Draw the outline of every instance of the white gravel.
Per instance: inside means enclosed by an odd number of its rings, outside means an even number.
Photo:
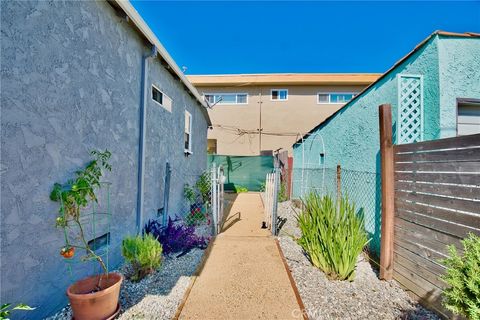
[[[202,258],[204,250],[194,249],[188,253],[181,257],[165,257],[159,271],[145,278],[139,282],[135,283],[125,279],[122,285],[120,296],[120,301],[122,308],[121,313],[117,319],[150,319],[155,320],[172,319],[189,285],[191,278]],[[47,318],[49,320],[71,320],[71,311],[69,305],[54,316]],[[120,269],[120,273],[129,274],[129,266],[125,266]]]
[[[356,277],[353,282],[343,281],[332,281],[327,279],[323,272],[313,266],[301,248],[294,240],[301,234],[296,222],[295,214],[290,201],[279,203],[278,216],[286,221],[279,233],[279,242],[299,291],[306,310],[310,319],[418,319],[441,319],[434,313],[424,308],[410,298],[395,281],[380,281],[376,272],[372,267],[365,256],[360,256],[356,271]]]

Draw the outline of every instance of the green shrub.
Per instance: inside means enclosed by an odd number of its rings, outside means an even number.
[[[303,201],[303,211],[298,214],[297,219],[302,234],[298,242],[308,255],[313,265],[321,270],[326,274],[328,278],[336,280],[353,280],[356,263],[359,255],[364,247],[368,242],[367,235],[364,229],[363,211],[356,212],[354,204],[350,203],[347,199],[341,199],[338,210],[336,203],[328,196],[321,197],[318,193],[312,192]]]
[[[447,268],[445,275],[441,278],[450,286],[443,291],[444,298],[443,303],[446,308],[459,315],[463,315],[469,319],[476,320],[480,320],[480,238],[471,233],[468,237],[461,241],[464,247],[464,255],[460,256],[457,252],[455,245],[448,246],[450,257],[442,261]]]
[[[0,320],[9,320],[10,315],[12,311],[21,310],[26,311],[30,311],[36,309],[22,303],[17,305],[13,307],[10,303],[5,303],[7,304],[2,304],[0,307]]]
[[[130,237],[125,238],[122,243],[122,254],[127,261],[133,266],[134,274],[130,277],[134,281],[138,281],[142,279],[147,275],[154,272],[161,265],[162,251],[162,245],[150,234],[142,236]]]
[[[288,200],[287,190],[286,187],[286,183],[281,181],[280,186],[278,193],[278,202],[283,202]]]
[[[243,193],[248,192],[248,188],[243,186],[238,185],[240,186],[235,186],[235,192],[238,193]]]

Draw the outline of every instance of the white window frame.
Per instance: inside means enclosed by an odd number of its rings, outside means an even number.
[[[331,105],[345,104],[349,102],[355,98],[358,94],[359,93],[353,92],[317,92],[316,96],[317,98],[317,104],[333,104]],[[346,102],[331,102],[331,95],[336,95],[334,94],[342,95],[342,94],[346,95],[349,94],[353,95],[352,99]],[[319,94],[328,95],[328,102],[320,102],[319,99]]]
[[[153,90],[150,91],[150,96],[152,101],[163,108],[164,109],[171,113],[172,112],[173,104],[173,100],[155,85],[153,84],[152,83],[152,88],[154,88],[162,94],[162,100],[163,104],[160,103],[154,99],[153,98]],[[165,99],[165,98],[170,100],[170,106],[167,106],[164,104],[166,100]]]
[[[214,101],[214,104],[219,105],[247,105],[249,100],[249,96],[248,93],[244,92],[223,92],[209,93],[205,93],[204,91],[203,96],[204,94],[204,100],[207,101],[206,98],[207,94],[208,96],[223,95],[235,95],[235,98],[236,102],[234,103],[224,103],[221,101],[220,101],[216,103]],[[244,103],[238,103],[238,95],[245,95],[246,97],[246,102]]]
[[[270,90],[270,100],[275,102],[279,102],[288,101],[289,95],[289,90],[284,88],[274,88]],[[273,91],[286,91],[287,94],[286,99],[273,99]]]
[[[184,149],[185,154],[192,154],[192,127],[193,119],[192,115],[189,111],[185,110],[184,117],[184,135],[186,132],[189,136],[189,142],[188,149],[187,147],[186,149],[184,145]],[[186,124],[187,114],[190,120],[189,123],[189,129],[188,127],[189,132],[186,131]],[[185,141],[183,141],[183,143],[185,146]]]

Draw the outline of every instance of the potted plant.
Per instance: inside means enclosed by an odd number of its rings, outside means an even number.
[[[92,151],[91,155],[95,158],[82,170],[76,171],[75,178],[68,181],[64,184],[55,183],[50,196],[50,200],[61,203],[56,221],[56,226],[64,230],[65,240],[65,245],[59,253],[66,259],[70,259],[80,250],[85,250],[86,254],[81,260],[97,260],[103,271],[103,274],[91,276],[78,281],[68,287],[67,293],[75,320],[101,320],[113,318],[120,310],[118,303],[120,287],[124,277],[118,273],[109,273],[107,268],[101,256],[96,253],[89,245],[84,230],[82,215],[82,209],[92,202],[98,202],[95,192],[100,186],[100,180],[104,169],[111,171],[109,161],[111,154],[107,149],[106,152]],[[75,226],[78,234],[73,237],[69,236],[70,226]],[[80,243],[74,243],[70,238],[74,238]]]

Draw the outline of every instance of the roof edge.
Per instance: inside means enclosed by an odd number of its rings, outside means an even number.
[[[114,2],[128,17],[136,27],[150,43],[156,47],[158,53],[178,77],[192,95],[198,102],[202,108],[202,112],[206,118],[208,126],[213,125],[207,111],[208,106],[193,84],[189,81],[165,48],[137,11],[128,0],[109,0]]]
[[[470,38],[480,38],[480,33],[469,32],[463,33],[459,33],[436,30],[418,44],[413,49],[394,64],[384,73],[375,81],[362,90],[361,92],[335,112],[305,134],[295,142],[292,146],[293,147],[298,144],[308,136],[320,128],[332,119],[344,109],[351,105],[354,102],[364,95],[367,91],[393,71],[396,68],[424,46],[428,42],[435,36],[457,37]]]

